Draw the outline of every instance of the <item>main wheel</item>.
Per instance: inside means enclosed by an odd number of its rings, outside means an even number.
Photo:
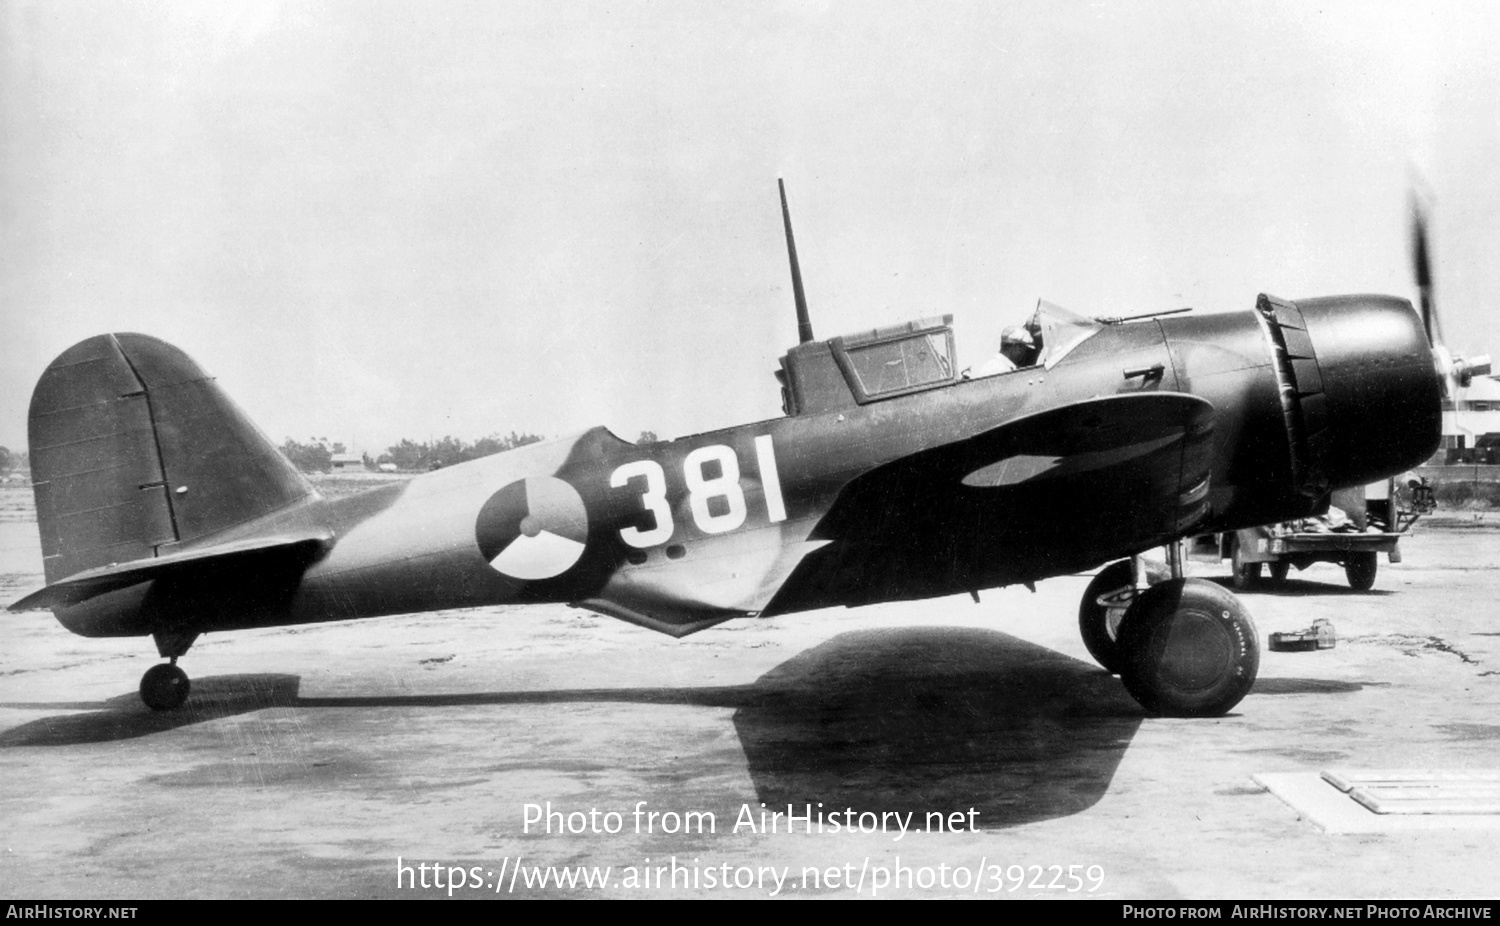
[[[1368,591],[1373,588],[1378,570],[1378,561],[1376,552],[1352,553],[1345,563],[1345,569],[1347,580],[1352,588],[1359,591]]]
[[[1202,579],[1177,579],[1158,584],[1137,595],[1120,626],[1117,644],[1122,657],[1121,679],[1132,696],[1151,712],[1171,716],[1219,716],[1229,711],[1251,690],[1259,669],[1259,639],[1253,621],[1233,593]]]
[[[1232,543],[1231,559],[1233,572],[1233,582],[1236,588],[1245,589],[1253,586],[1259,581],[1262,569],[1262,562],[1247,562],[1243,557],[1243,549],[1237,537]]]
[[[144,703],[153,710],[161,711],[174,709],[181,706],[188,697],[190,686],[189,678],[184,671],[173,664],[163,663],[154,666],[143,675],[140,685],[140,694]]]
[[[1121,658],[1117,643],[1118,628],[1128,607],[1135,597],[1134,571],[1131,560],[1122,560],[1107,566],[1092,579],[1082,597],[1079,610],[1079,628],[1084,645],[1100,665],[1111,673],[1119,673]]]

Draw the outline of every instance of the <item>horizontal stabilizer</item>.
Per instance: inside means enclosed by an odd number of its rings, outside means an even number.
[[[302,558],[308,562],[333,541],[333,533],[322,527],[292,534],[246,539],[158,557],[151,557],[90,569],[49,585],[12,604],[8,610],[21,611],[66,607],[106,593],[140,583],[213,565],[227,565],[255,554],[280,554],[291,559]]]

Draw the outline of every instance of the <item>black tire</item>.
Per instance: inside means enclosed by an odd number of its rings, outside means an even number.
[[[1373,552],[1351,554],[1344,566],[1347,579],[1351,588],[1360,591],[1370,591],[1375,584],[1378,568],[1377,554]]]
[[[1139,594],[1120,625],[1118,644],[1123,660],[1121,678],[1130,694],[1151,712],[1167,716],[1190,717],[1219,716],[1229,712],[1251,689],[1259,670],[1259,639],[1254,623],[1233,592],[1202,579],[1176,579],[1156,585]]]
[[[1235,587],[1241,589],[1251,588],[1259,582],[1261,576],[1262,562],[1247,562],[1242,559],[1242,548],[1236,536],[1231,548],[1232,576]]]
[[[154,666],[143,675],[140,685],[140,695],[144,703],[152,710],[161,711],[176,709],[184,703],[188,696],[190,688],[190,682],[185,672],[173,664],[159,664]]]
[[[1135,592],[1133,567],[1131,560],[1122,560],[1106,566],[1091,580],[1082,597],[1079,610],[1079,628],[1084,645],[1096,661],[1109,672],[1119,674],[1122,660],[1117,642],[1118,629],[1129,601],[1128,593]],[[1120,606],[1108,607],[1099,603],[1099,598],[1107,594],[1120,596]]]
[[[1269,564],[1269,575],[1272,581],[1278,584],[1282,583],[1288,578],[1290,567],[1290,563],[1284,560],[1278,560]]]

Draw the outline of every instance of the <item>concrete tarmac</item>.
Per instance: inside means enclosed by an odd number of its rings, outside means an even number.
[[[968,597],[735,622],[678,641],[568,607],[500,608],[207,636],[181,661],[194,684],[186,707],[160,715],[141,706],[135,685],[156,657],[149,639],[92,640],[71,636],[46,613],[5,614],[6,644],[0,657],[0,893],[12,898],[694,897],[835,896],[1169,899],[1478,898],[1500,893],[1498,816],[1439,819],[1436,827],[1333,834],[1259,784],[1255,776],[1347,769],[1493,770],[1500,767],[1500,529],[1493,523],[1458,515],[1424,522],[1402,544],[1404,564],[1382,565],[1373,594],[1352,593],[1337,566],[1318,565],[1277,588],[1243,594],[1263,637],[1328,617],[1341,637],[1334,650],[1264,654],[1256,688],[1230,716],[1202,721],[1151,718],[1082,649],[1075,618],[1087,575]],[[34,522],[8,492],[0,502],[0,596],[11,602],[42,582]],[[1226,565],[1193,563],[1196,574],[1226,577]]]

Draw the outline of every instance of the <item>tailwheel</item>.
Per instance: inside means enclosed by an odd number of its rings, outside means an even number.
[[[172,710],[181,706],[189,696],[190,682],[185,672],[176,665],[175,660],[171,663],[155,665],[143,675],[140,685],[140,694],[143,701],[150,709],[158,711]]]
[[[1122,661],[1121,679],[1132,696],[1151,712],[1169,716],[1192,717],[1225,715],[1250,691],[1259,670],[1259,641],[1254,623],[1235,595],[1215,584],[1201,579],[1171,579],[1139,593],[1121,621],[1117,643]]]
[[[1288,578],[1290,567],[1290,563],[1284,560],[1279,560],[1272,562],[1269,566],[1269,574],[1272,581],[1278,584],[1282,583]]]
[[[1079,624],[1082,640],[1088,651],[1103,668],[1117,675],[1121,670],[1122,657],[1118,645],[1118,629],[1126,611],[1137,595],[1132,560],[1122,560],[1106,566],[1091,580],[1082,597],[1079,612]]]

